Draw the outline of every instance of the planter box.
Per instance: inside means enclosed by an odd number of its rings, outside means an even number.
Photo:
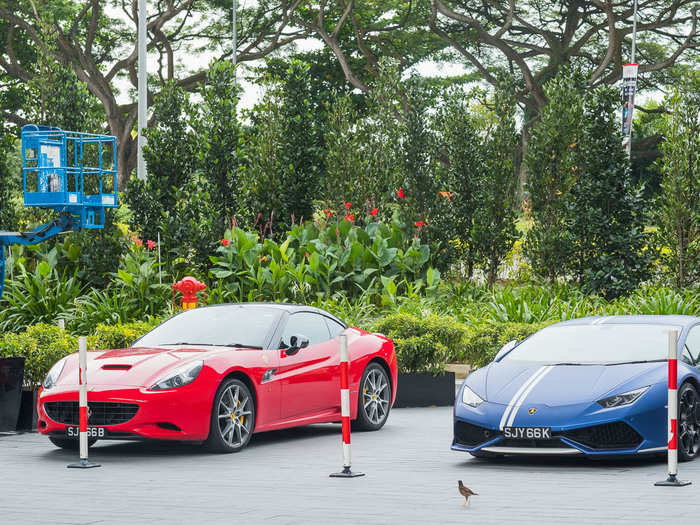
[[[454,404],[455,396],[455,374],[452,372],[445,372],[436,376],[429,373],[399,373],[398,382],[397,397],[394,408],[413,407],[440,406],[450,406]]]
[[[17,420],[20,406],[22,387],[24,375],[24,357],[12,357],[8,358],[0,358],[0,431],[12,431],[16,430]]]
[[[20,410],[17,422],[17,430],[28,431],[36,430],[37,426],[37,412],[36,407],[37,391],[27,390],[22,391]]]

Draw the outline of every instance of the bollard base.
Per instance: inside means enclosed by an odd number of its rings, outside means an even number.
[[[75,463],[67,465],[67,468],[92,468],[101,467],[101,465],[99,464],[89,462],[87,459],[81,459],[79,463]]]
[[[678,480],[675,475],[671,475],[664,481],[660,481],[653,484],[656,486],[686,486],[691,484],[693,482],[689,481]]]
[[[329,477],[351,478],[364,476],[366,474],[359,472],[352,472],[350,468],[351,467],[344,467],[343,471],[335,473],[330,474]]]

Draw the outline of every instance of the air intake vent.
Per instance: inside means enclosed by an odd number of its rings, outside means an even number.
[[[102,366],[102,369],[107,370],[129,370],[132,366],[133,365],[123,364],[106,364]]]
[[[138,405],[130,403],[102,402],[88,402],[88,421],[89,425],[104,426],[115,425],[124,423],[133,418],[138,410]],[[79,425],[79,418],[78,403],[71,401],[59,401],[55,402],[44,402],[44,408],[49,418],[59,423],[69,425]]]

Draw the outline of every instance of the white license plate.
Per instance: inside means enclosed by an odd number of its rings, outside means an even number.
[[[541,440],[545,440],[552,439],[551,427],[504,427],[503,434],[505,438],[518,439]]]
[[[105,435],[105,427],[88,427],[87,432],[87,437],[92,438],[103,438]],[[66,427],[66,433],[67,437],[78,438],[80,434],[79,427]]]

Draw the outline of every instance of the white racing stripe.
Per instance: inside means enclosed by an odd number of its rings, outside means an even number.
[[[508,417],[516,402],[523,392],[541,373],[543,373],[546,367],[541,367],[526,381],[524,382],[515,394],[510,401],[503,414],[499,424],[499,429],[502,430]]]
[[[514,420],[520,407],[523,403],[526,398],[534,388],[554,367],[552,366],[546,366],[543,371],[530,385],[527,389],[522,395],[516,403],[511,412],[506,425],[504,426],[512,426]]]

